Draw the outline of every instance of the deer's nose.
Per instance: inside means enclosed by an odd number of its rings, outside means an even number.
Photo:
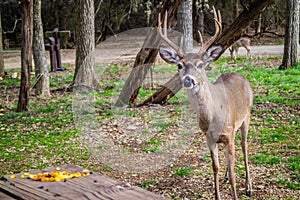
[[[188,88],[193,86],[194,84],[194,80],[188,76],[186,76],[183,81],[184,88],[185,87],[187,87]]]

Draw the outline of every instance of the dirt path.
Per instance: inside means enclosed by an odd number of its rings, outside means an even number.
[[[119,45],[104,45],[97,47],[95,51],[95,55],[96,63],[102,64],[105,63],[112,63],[113,61],[127,59],[134,59],[139,50],[141,45],[141,41],[137,41],[136,43],[132,43],[129,47],[124,48],[123,44]],[[263,46],[251,46],[251,55],[279,55],[283,54],[283,49],[284,49],[283,45],[269,46],[265,45]],[[20,51],[16,50],[12,51],[4,51],[4,61],[6,69],[16,69],[21,67],[21,55]],[[75,49],[63,49],[61,55],[63,64],[75,64]],[[240,48],[239,55],[246,55],[246,51],[244,48]],[[222,56],[230,56],[228,49]],[[47,51],[47,61],[50,66],[49,54]],[[196,48],[193,50],[197,51],[198,49]]]

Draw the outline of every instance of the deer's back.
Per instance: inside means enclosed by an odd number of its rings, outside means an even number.
[[[220,76],[215,83],[215,85],[219,85],[222,88],[224,88],[225,95],[227,100],[227,103],[233,105],[234,109],[236,109],[244,107],[244,106],[251,107],[253,103],[253,95],[251,85],[249,81],[243,76],[239,74],[234,72],[229,72],[231,73],[225,73]]]
[[[250,39],[246,38],[241,38],[235,42],[232,46],[235,48],[237,48],[245,46],[250,46],[250,41],[251,43]]]

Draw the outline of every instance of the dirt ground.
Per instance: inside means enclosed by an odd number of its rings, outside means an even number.
[[[142,174],[123,174],[116,171],[112,171],[108,174],[112,174],[115,178],[130,182],[135,185],[138,185],[155,177],[159,182],[156,186],[149,189],[149,190],[163,195],[167,192],[170,194],[178,195],[183,197],[187,194],[195,193],[201,191],[205,192],[195,195],[195,199],[213,199],[213,183],[210,172],[202,174],[199,172],[199,176],[195,178],[181,177],[177,178],[173,177],[170,170],[171,166],[166,166],[166,168],[153,173],[151,172]],[[100,64],[127,61],[132,62],[140,49],[143,41],[143,39],[135,40],[132,37],[130,41],[127,37],[112,38],[112,39],[97,46],[95,53],[96,64]],[[278,188],[276,182],[276,178],[271,178],[277,169],[274,169],[261,166],[251,166],[253,171],[254,199],[265,199],[259,196],[274,196],[274,199],[283,199],[287,196],[291,196],[296,197],[300,195],[299,191],[292,190],[288,190],[284,188]],[[183,166],[188,163],[202,171],[211,171],[209,165],[199,161],[199,153],[202,149],[197,149],[197,143],[192,148],[193,151],[189,151],[182,155],[174,165],[179,166]],[[251,55],[283,55],[283,45],[259,45],[257,46],[251,46]],[[4,51],[4,61],[6,69],[18,69],[21,65],[20,51]],[[75,49],[63,49],[61,53],[62,55],[62,63],[74,65],[75,63]],[[231,199],[230,189],[230,185],[222,182],[221,187],[222,199]],[[238,195],[241,197],[244,193],[244,180],[240,177],[237,181]],[[197,138],[201,143],[205,143],[203,136],[198,135]],[[246,50],[242,48],[239,52],[239,55],[246,55]],[[222,56],[230,56],[228,49]],[[224,168],[220,175],[225,175]],[[49,63],[49,54],[47,51],[47,59]],[[237,157],[241,156],[239,151]],[[242,199],[247,199],[244,195]],[[193,50],[197,51],[198,47]],[[186,200],[189,198],[181,198]]]

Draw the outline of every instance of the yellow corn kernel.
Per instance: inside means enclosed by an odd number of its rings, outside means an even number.
[[[29,177],[30,175],[30,173],[24,173],[25,176]]]
[[[53,179],[57,182],[62,180],[64,180],[60,178],[60,177],[56,177]]]
[[[42,177],[41,180],[42,182],[46,182],[49,181],[49,178],[45,177]]]
[[[16,174],[15,176],[14,174],[9,177],[12,179],[16,178]]]
[[[40,179],[40,177],[36,175],[34,175],[31,179],[35,181],[41,180]]]
[[[91,172],[89,170],[85,169],[83,169],[82,172],[84,174],[89,174]]]
[[[63,175],[67,175],[70,174],[66,171],[63,171],[62,173]]]

